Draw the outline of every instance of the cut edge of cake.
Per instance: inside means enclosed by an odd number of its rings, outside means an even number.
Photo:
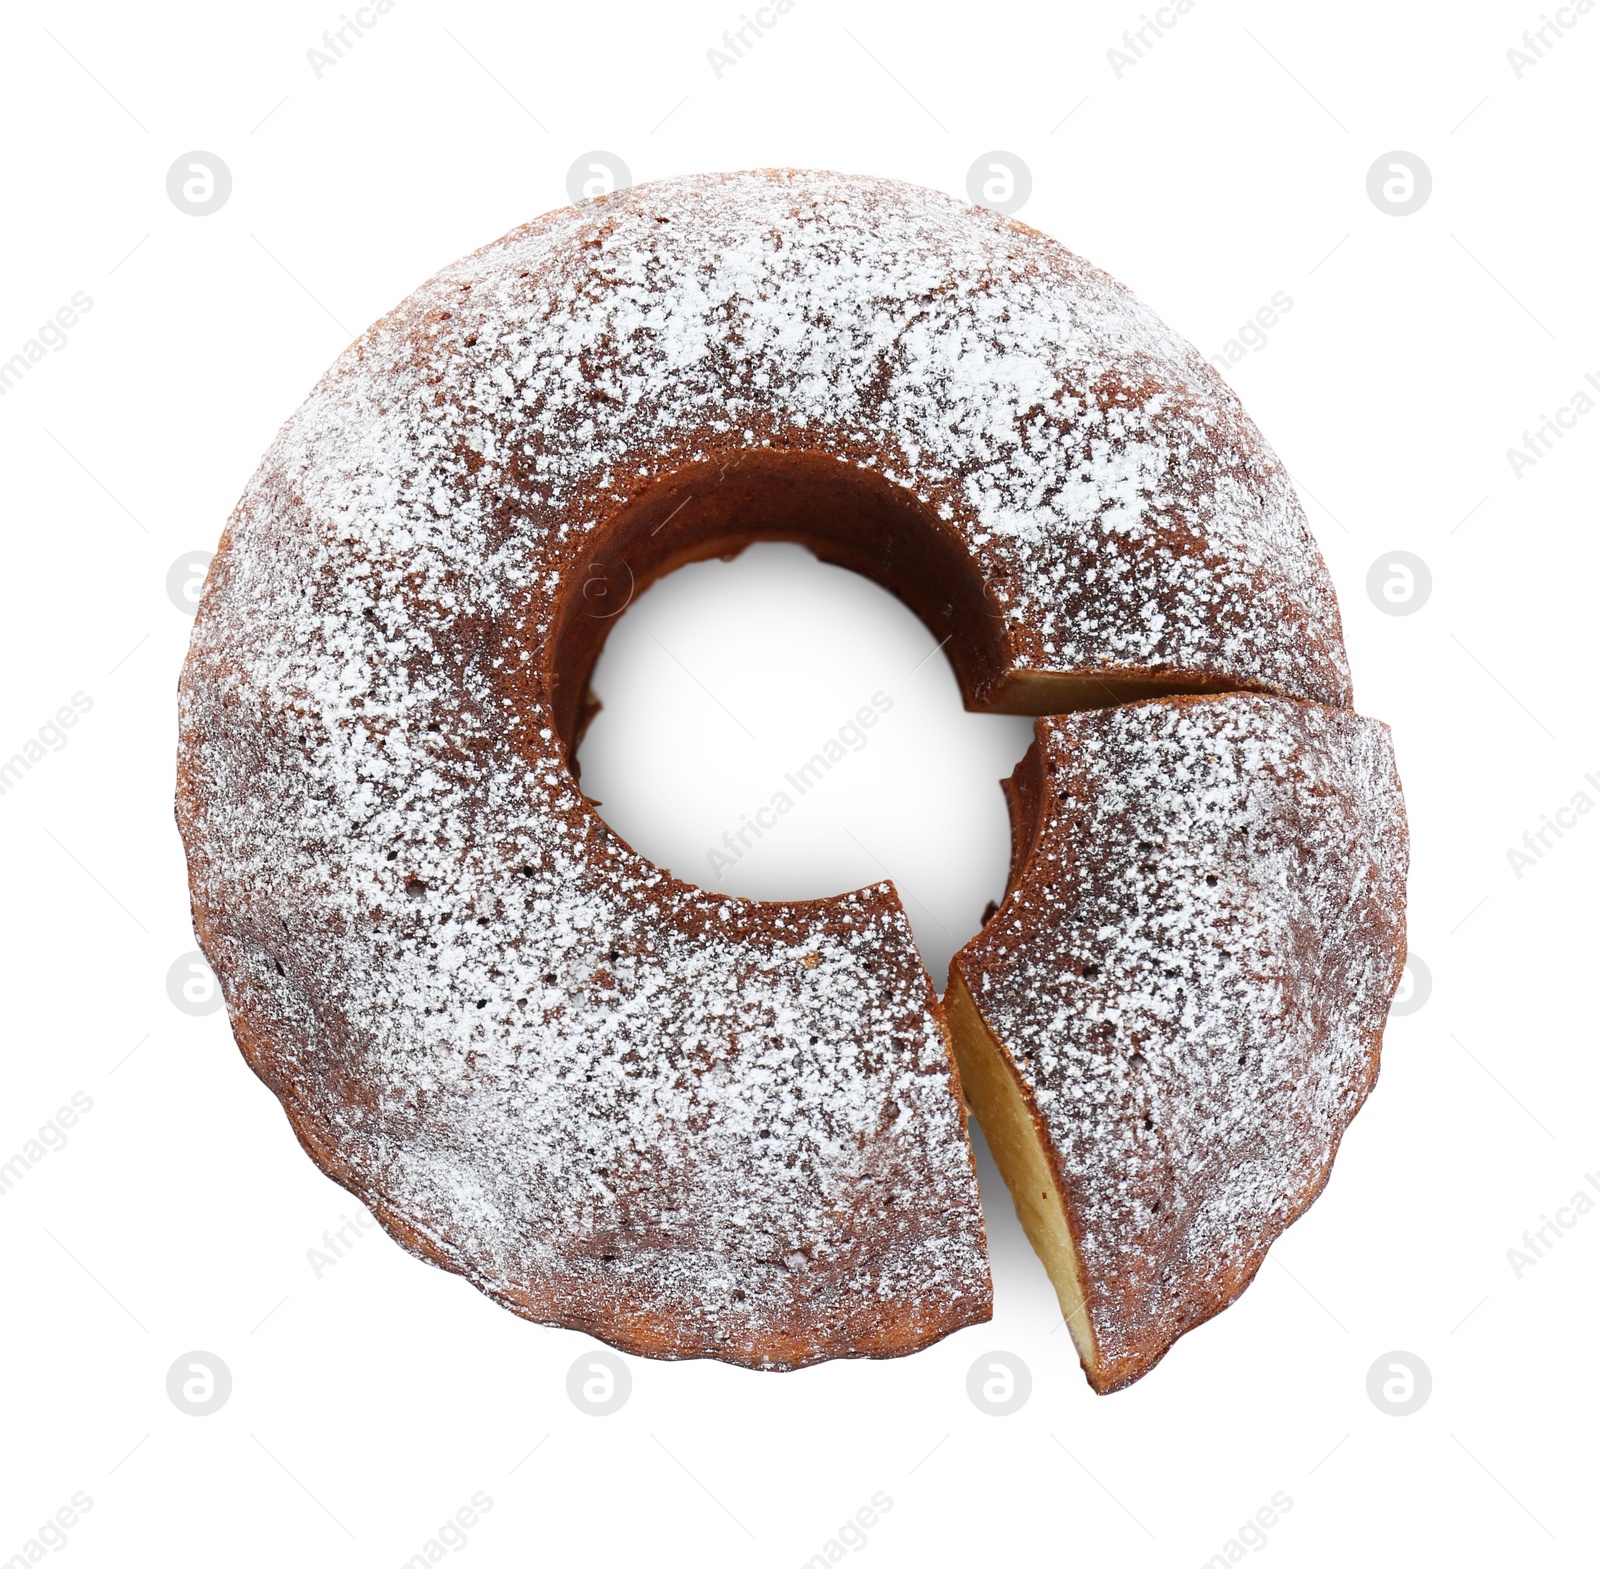
[[[1009,1192],[1024,1233],[1047,1271],[1086,1375],[1097,1391],[1109,1392],[1100,1380],[1100,1358],[1083,1290],[1083,1273],[1062,1186],[1047,1153],[1048,1137],[1029,1094],[977,1010],[959,970],[953,966],[943,1005],[964,1093]]]

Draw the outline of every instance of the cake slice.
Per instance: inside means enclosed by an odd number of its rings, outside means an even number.
[[[1346,711],[1252,694],[1170,698],[1037,720],[1034,745],[1005,786],[1013,817],[1013,863],[1006,899],[981,933],[954,957],[945,1003],[966,1095],[1054,1286],[1091,1386],[1105,1394],[1141,1378],[1183,1334],[1230,1304],[1250,1282],[1272,1242],[1322,1190],[1342,1133],[1375,1081],[1382,1027],[1402,965],[1407,832],[1387,727]]]

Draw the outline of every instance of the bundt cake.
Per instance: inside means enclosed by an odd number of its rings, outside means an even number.
[[[1397,969],[1403,830],[1382,727],[1353,717],[1335,596],[1284,471],[1214,371],[1117,283],[1024,225],[896,181],[767,170],[659,181],[550,213],[445,270],[352,343],[283,429],[241,499],[210,569],[181,683],[178,805],[199,940],[218,975],[242,1053],[281,1100],[306,1151],[415,1254],[460,1274],[515,1312],[654,1357],[710,1356],[761,1369],[910,1352],[990,1315],[991,1286],[961,1090],[945,1019],[890,884],[790,905],[719,897],[660,871],[610,831],[580,790],[575,760],[603,636],[632,593],[675,566],[768,539],[798,540],[896,591],[947,646],[969,707],[1050,716],[1011,789],[1019,848],[1007,904],[954,963],[952,1006],[965,1081],[1067,1306],[1092,1382],[1114,1388],[1242,1286],[1270,1239],[1310,1199],[1374,1067],[1378,1025]]]

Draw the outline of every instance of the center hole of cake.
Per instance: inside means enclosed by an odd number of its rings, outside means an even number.
[[[761,543],[730,561],[703,561],[671,573],[633,601],[610,632],[590,684],[601,705],[578,750],[582,787],[607,823],[641,854],[679,878],[716,892],[767,901],[818,899],[888,878],[896,887],[935,985],[942,992],[950,956],[981,927],[986,907],[1004,895],[1011,835],[999,780],[1009,774],[1031,741],[1031,719],[966,713],[947,657],[922,622],[891,594],[855,572],[822,563],[801,545]]]

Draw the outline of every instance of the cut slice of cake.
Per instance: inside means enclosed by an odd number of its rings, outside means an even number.
[[[954,957],[945,1005],[966,1094],[1056,1291],[1090,1383],[1105,1394],[1145,1374],[1179,1337],[1231,1303],[1251,1280],[1272,1242],[1322,1190],[1341,1136],[1376,1079],[1381,1032],[1404,959],[1405,820],[1387,727],[1349,712],[1255,694],[1173,698],[1037,720],[1035,743],[1006,787],[1013,818],[1013,867],[1005,901],[977,938]]]

